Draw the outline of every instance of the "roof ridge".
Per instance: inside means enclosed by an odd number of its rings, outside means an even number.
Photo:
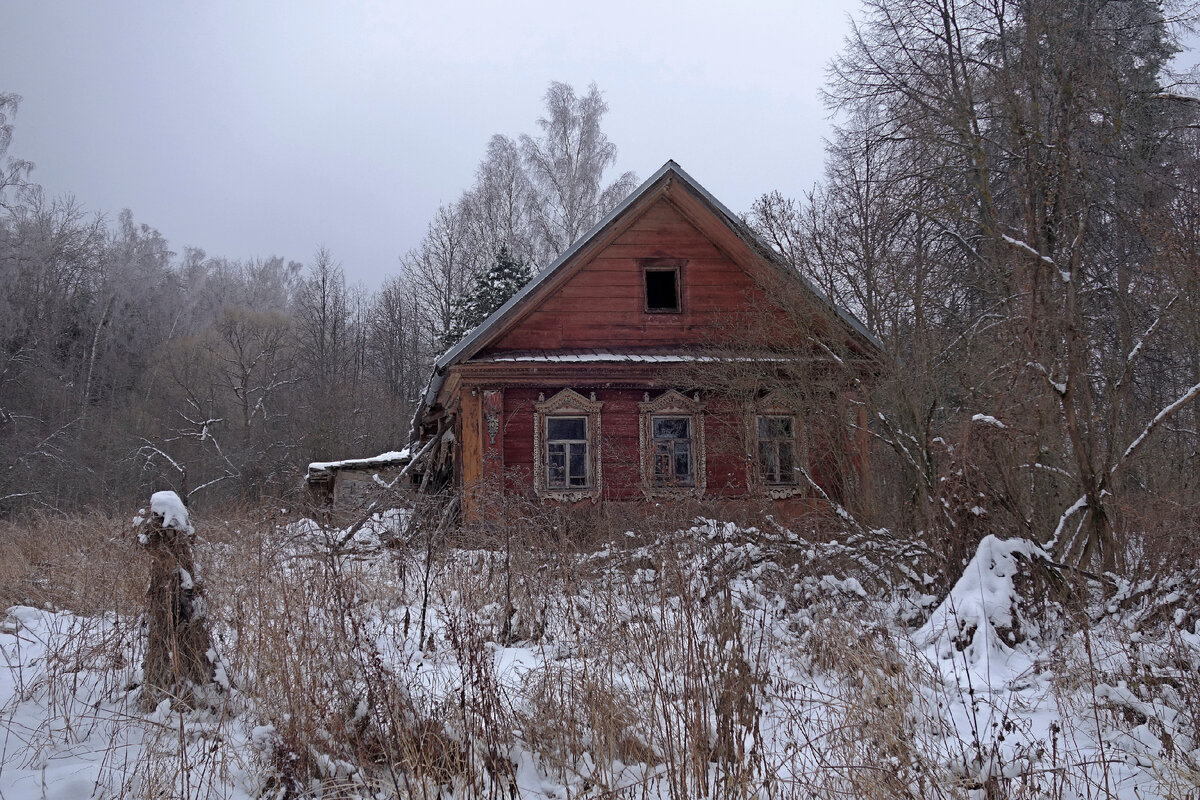
[[[885,349],[881,341],[871,333],[856,316],[836,303],[817,286],[789,265],[740,218],[694,179],[674,159],[668,159],[665,163],[547,266],[543,269],[505,303],[435,360],[433,372],[413,422],[414,437],[419,434],[421,407],[432,403],[437,397],[445,370],[463,358],[464,354],[478,352],[478,344],[487,338],[501,321],[582,250],[598,235],[641,199],[657,184],[669,175],[677,177],[685,187],[723,217],[738,237],[767,260],[800,280],[803,287],[833,312],[856,333],[881,350]]]

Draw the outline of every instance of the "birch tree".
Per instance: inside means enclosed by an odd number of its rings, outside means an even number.
[[[540,136],[521,135],[520,145],[526,171],[534,193],[533,223],[537,239],[538,263],[545,264],[563,252],[637,186],[633,172],[624,172],[605,186],[605,173],[616,163],[617,149],[602,130],[601,121],[609,109],[598,87],[592,83],[585,95],[579,97],[569,84],[552,81],[545,95],[546,116],[539,118]]]

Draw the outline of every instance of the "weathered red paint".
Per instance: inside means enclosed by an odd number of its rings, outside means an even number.
[[[710,395],[694,365],[589,360],[561,362],[495,360],[507,353],[534,351],[550,355],[590,349],[611,353],[635,352],[684,355],[721,346],[788,345],[794,353],[813,353],[812,336],[826,336],[840,348],[863,353],[863,343],[840,329],[814,297],[789,287],[778,266],[769,264],[707,202],[668,175],[585,245],[491,329],[487,339],[451,367],[427,421],[457,409],[480,418],[457,422],[464,438],[458,452],[485,459],[482,465],[457,465],[459,479],[501,485],[510,493],[534,497],[537,460],[546,456],[535,452],[535,404],[567,388],[603,404],[600,413],[600,501],[636,501],[649,495],[640,467],[646,455],[640,437],[642,419],[639,404],[675,388],[703,405],[705,497],[715,500],[764,496],[755,479],[756,452],[748,423],[753,417],[752,396],[742,400]],[[836,500],[844,500],[842,474],[848,465],[865,470],[865,438],[849,436],[845,403],[831,398],[830,407],[799,420],[807,446],[809,475]],[[679,269],[679,311],[647,311],[643,268],[663,263]],[[811,501],[811,491],[795,492],[785,505],[794,510]],[[785,312],[771,295],[795,290],[796,302]],[[796,322],[796,307],[813,309],[802,333]]]

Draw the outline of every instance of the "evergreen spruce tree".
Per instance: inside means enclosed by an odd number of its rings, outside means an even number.
[[[501,246],[491,267],[477,275],[469,292],[455,302],[453,326],[445,333],[443,344],[448,347],[454,345],[521,289],[532,277],[529,266],[512,255],[507,246]]]

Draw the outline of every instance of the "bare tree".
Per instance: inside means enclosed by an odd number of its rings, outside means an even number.
[[[533,262],[535,237],[531,226],[535,205],[535,196],[517,143],[505,136],[497,134],[489,142],[486,155],[476,172],[475,184],[460,201],[471,237],[471,246],[479,260],[486,261],[503,247],[525,262]]]
[[[388,279],[376,295],[368,317],[368,356],[371,375],[383,388],[389,407],[386,417],[386,431],[397,442],[407,436],[413,409],[424,383],[428,379],[425,357],[430,350],[430,343],[420,315],[413,289],[399,277]]]
[[[821,261],[849,260],[862,287],[845,293],[878,330],[900,330],[909,374],[937,373],[923,417],[945,432],[972,416],[1008,419],[998,464],[1026,472],[1031,492],[1009,479],[1000,502],[1069,558],[1115,567],[1121,557],[1112,522],[1122,494],[1137,488],[1122,477],[1158,428],[1192,403],[1200,376],[1183,368],[1172,381],[1143,367],[1153,350],[1160,358],[1182,343],[1162,341],[1187,324],[1177,299],[1185,288],[1164,265],[1177,257],[1164,243],[1173,226],[1172,199],[1182,184],[1180,147],[1196,105],[1162,89],[1165,66],[1176,41],[1158,4],[1093,1],[1068,7],[1048,2],[1002,5],[966,0],[871,1],[833,70],[829,100],[848,115],[838,137],[826,200],[832,201],[813,229],[839,231]],[[911,249],[893,244],[918,237],[936,257],[903,263]],[[898,451],[930,437],[896,424]],[[912,338],[903,331],[906,317],[916,315]]]
[[[419,307],[426,319],[434,341],[444,348],[454,343],[448,340],[448,333],[454,329],[455,301],[466,292],[480,266],[479,255],[471,246],[466,209],[460,204],[440,207],[429,225],[421,244],[403,258],[402,264],[409,277]]]
[[[537,121],[543,133],[538,138],[523,134],[520,139],[521,151],[529,181],[534,191],[533,222],[537,236],[537,263],[545,264],[564,251],[636,186],[636,176],[626,171],[605,187],[604,173],[616,163],[617,150],[601,129],[601,122],[608,108],[597,86],[592,83],[586,95],[579,97],[571,85],[552,81],[545,95],[546,115]]]
[[[20,96],[13,93],[0,92],[0,209],[9,210],[7,194],[11,190],[18,192],[28,186],[27,178],[34,165],[29,161],[7,155],[12,139],[14,125],[11,120],[16,114],[21,100]]]
[[[240,308],[227,308],[218,324],[204,337],[204,346],[210,355],[209,362],[216,371],[214,377],[230,408],[238,430],[238,470],[243,492],[252,497],[268,486],[279,487],[281,473],[285,472],[295,454],[293,447],[286,437],[271,435],[276,416],[285,416],[279,397],[297,382],[294,360],[291,320],[277,312],[261,312]]]

